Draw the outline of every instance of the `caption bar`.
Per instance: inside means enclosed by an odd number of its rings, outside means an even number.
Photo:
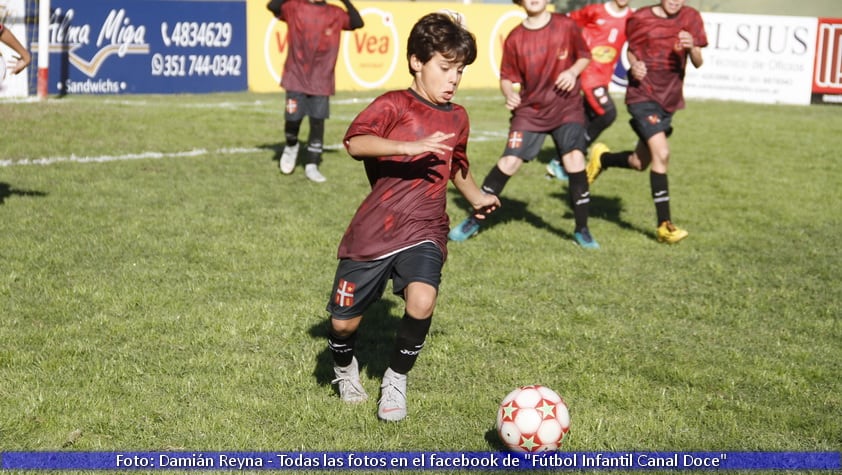
[[[0,470],[283,470],[476,470],[617,470],[822,470],[837,471],[842,469],[842,454],[838,452],[555,452],[536,454],[526,454],[503,452],[208,452],[124,452],[14,451],[0,453]]]

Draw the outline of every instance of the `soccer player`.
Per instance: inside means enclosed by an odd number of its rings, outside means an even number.
[[[687,237],[688,232],[675,226],[671,221],[670,198],[667,175],[670,153],[668,138],[672,132],[671,120],[676,111],[684,108],[683,86],[687,59],[697,68],[703,66],[702,48],[708,44],[703,21],[699,11],[684,5],[684,0],[661,0],[659,4],[637,10],[627,22],[627,32],[629,44],[630,78],[625,101],[631,117],[630,123],[639,140],[634,151],[611,153],[605,144],[594,144],[587,167],[588,182],[592,183],[604,169],[612,167],[645,170],[651,165],[650,186],[656,212],[657,222],[656,236],[659,242],[676,243]]]
[[[12,73],[16,75],[28,66],[31,62],[31,55],[27,49],[23,46],[11,30],[8,29],[0,22],[0,41],[8,46],[17,53],[14,66],[12,69]]]
[[[568,14],[581,28],[586,42],[591,50],[592,60],[581,75],[581,83],[587,120],[586,137],[589,146],[616,120],[617,114],[615,103],[609,93],[609,85],[626,39],[625,28],[626,22],[633,12],[628,0],[611,0],[604,3],[588,5]],[[547,166],[547,173],[563,181],[568,178],[559,160],[555,157]]]
[[[353,30],[363,27],[364,23],[359,13],[350,0],[342,0],[345,9],[329,4],[324,0],[271,0],[266,7],[279,19],[287,23],[288,52],[282,75],[281,86],[286,90],[284,131],[286,144],[279,162],[281,173],[290,174],[294,171],[299,151],[298,135],[304,117],[308,116],[310,129],[305,159],[305,174],[308,179],[318,183],[327,181],[318,168],[322,156],[326,120],[329,116],[329,97],[335,94],[335,67],[339,50],[341,32]]]
[[[547,10],[549,0],[512,0],[525,9],[526,18],[508,34],[504,42],[500,71],[500,88],[511,115],[508,139],[501,157],[485,178],[481,189],[486,193],[499,196],[508,181],[524,163],[533,160],[539,153],[547,135],[552,137],[557,153],[569,175],[569,199],[575,219],[574,239],[581,247],[593,249],[600,247],[588,230],[589,187],[585,172],[585,116],[579,77],[590,61],[591,55],[580,29],[573,20],[564,15]],[[472,215],[451,230],[449,238],[455,241],[463,241],[478,233],[481,221]]]
[[[480,215],[494,210],[500,204],[496,196],[483,194],[472,177],[466,152],[469,133],[469,117],[463,107],[452,102],[466,66],[474,62],[477,54],[475,37],[447,14],[431,13],[419,19],[410,32],[407,47],[408,68],[413,79],[408,89],[387,92],[377,98],[352,121],[343,140],[347,150],[354,159],[363,161],[371,189],[352,219],[339,245],[338,254],[339,261],[327,310],[330,315],[328,346],[333,356],[335,377],[341,400],[357,403],[368,398],[360,379],[358,363],[355,357],[355,340],[364,311],[381,297],[390,278],[393,292],[405,299],[405,312],[399,324],[395,344],[382,380],[377,416],[382,420],[397,421],[407,416],[407,376],[424,345],[430,326],[447,251],[448,216],[446,210],[448,180],[452,182]]]

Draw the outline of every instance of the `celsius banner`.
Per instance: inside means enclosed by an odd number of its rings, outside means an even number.
[[[408,87],[411,80],[406,59],[406,43],[409,32],[416,21],[427,13],[441,11],[460,15],[467,27],[476,37],[478,45],[478,56],[474,64],[466,68],[460,88],[497,88],[503,41],[511,29],[520,23],[524,17],[523,9],[513,4],[506,5],[418,2],[377,2],[355,1],[354,5],[359,10],[366,27],[354,31],[344,32],[336,67],[336,90],[400,89]],[[266,8],[266,0],[247,1],[249,34],[249,89],[259,92],[273,92],[281,90],[279,85],[287,50],[286,24],[277,20]]]
[[[67,94],[174,93],[185,92],[195,93],[245,90],[247,86],[245,4],[241,1],[133,0],[52,0],[51,5],[49,44],[50,60],[48,89],[50,93]],[[33,45],[33,52],[39,51],[39,45]]]
[[[806,105],[810,103],[817,28],[817,18],[803,17],[702,13],[709,44],[703,51],[704,64],[699,70],[688,64],[685,85],[685,96],[689,98],[718,99],[762,103],[777,103]]]

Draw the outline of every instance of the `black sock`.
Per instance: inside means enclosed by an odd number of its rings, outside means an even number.
[[[590,200],[589,187],[587,179],[587,175],[585,171],[568,174],[569,193],[568,198],[574,214],[575,224],[575,230],[578,231],[587,226],[589,213],[589,204]]]
[[[333,331],[329,331],[328,340],[328,347],[333,357],[333,360],[336,366],[345,367],[351,364],[355,351],[355,346],[357,331],[345,338],[337,336]]]
[[[424,344],[431,325],[432,317],[424,319],[416,319],[405,313],[400,323],[396,337],[395,347],[390,359],[389,367],[394,371],[400,374],[406,374],[412,369]]]
[[[656,210],[658,226],[665,221],[671,220],[670,209],[670,199],[667,175],[650,171],[650,181],[651,191]]]
[[[601,155],[601,163],[603,169],[612,167],[621,168],[631,168],[629,164],[629,158],[633,152],[629,151],[625,151],[621,152],[607,152]]]
[[[489,172],[484,180],[481,189],[488,194],[492,194],[496,196],[500,195],[507,182],[511,177],[502,172],[496,164]]]

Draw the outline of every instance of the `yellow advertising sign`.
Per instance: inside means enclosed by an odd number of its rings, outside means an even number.
[[[523,9],[513,4],[506,5],[418,2],[354,2],[365,23],[364,28],[344,33],[336,66],[336,90],[352,91],[374,89],[403,89],[411,83],[406,57],[406,43],[409,32],[419,17],[431,12],[442,11],[459,14],[470,31],[476,36],[478,48],[477,61],[466,69],[460,88],[498,88],[499,68],[502,52],[502,44],[509,31],[521,22],[525,15]],[[248,76],[249,90],[257,92],[275,92],[280,90],[280,81],[287,49],[286,24],[277,20],[265,7],[265,2],[250,0],[247,4],[248,58]]]

